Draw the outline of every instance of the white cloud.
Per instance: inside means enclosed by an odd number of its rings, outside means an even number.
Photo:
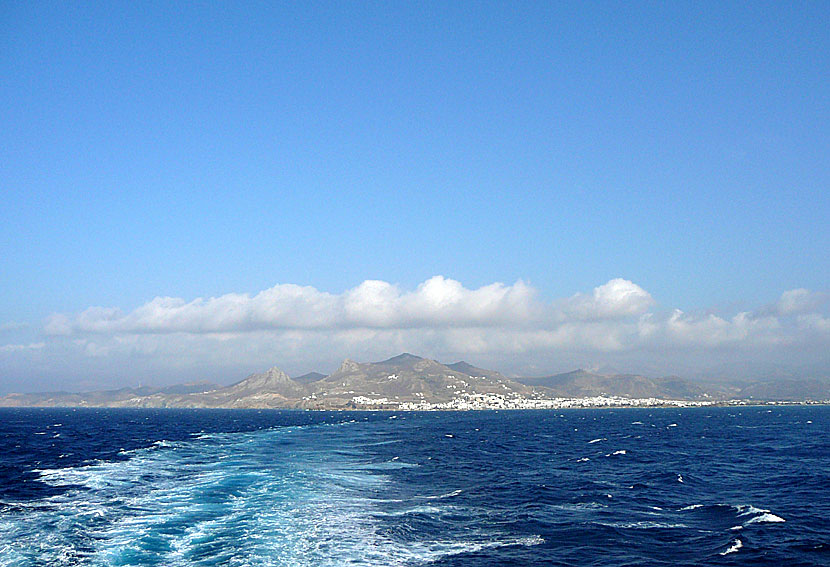
[[[563,310],[566,314],[581,319],[610,319],[619,318],[642,314],[655,303],[650,294],[639,286],[628,280],[617,278],[595,288],[592,294],[577,293],[564,303]]]
[[[819,308],[827,299],[826,294],[811,291],[802,288],[787,291],[782,294],[776,305],[776,312],[781,315],[790,315],[810,312]]]
[[[798,325],[803,329],[811,330],[821,334],[830,335],[830,318],[822,316],[820,313],[812,313],[808,314],[803,314],[798,316],[797,319]]]
[[[126,369],[141,369],[150,376],[165,372],[196,377],[223,369],[231,376],[275,364],[289,371],[330,370],[341,359],[377,360],[405,351],[446,360],[464,358],[491,363],[496,369],[514,369],[525,362],[565,370],[576,361],[625,360],[650,367],[661,361],[669,372],[680,359],[690,361],[686,368],[700,367],[714,360],[734,360],[739,354],[749,359],[786,359],[810,357],[813,362],[830,367],[830,318],[821,309],[824,295],[804,290],[791,290],[764,308],[732,314],[716,312],[686,312],[661,308],[645,289],[626,279],[614,279],[587,292],[552,301],[544,301],[533,287],[521,281],[510,285],[495,283],[471,290],[454,280],[435,275],[409,291],[384,281],[370,280],[337,295],[306,286],[281,284],[255,294],[228,294],[217,297],[191,299],[158,297],[130,311],[114,308],[92,307],[78,314],[55,314],[47,320],[43,331],[52,337],[47,342],[30,345],[42,349],[43,360],[66,361],[104,373],[104,367],[119,375]],[[25,345],[6,345],[0,352],[12,353]]]
[[[199,298],[189,302],[181,298],[157,297],[127,314],[116,308],[91,307],[74,317],[56,313],[47,319],[44,331],[52,335],[68,335],[80,333],[195,333],[246,332],[258,330],[378,328],[397,329],[427,327],[511,326],[528,324],[548,308],[537,300],[535,290],[520,281],[511,286],[496,283],[473,290],[465,289],[460,282],[438,276],[423,282],[415,291],[404,293],[395,285],[382,281],[368,280],[338,296],[311,288],[282,283],[252,297],[246,294],[230,294],[208,299]]]

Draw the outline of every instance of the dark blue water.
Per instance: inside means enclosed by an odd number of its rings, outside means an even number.
[[[571,565],[830,565],[830,407],[726,408],[423,413],[184,410],[0,409],[0,565],[272,565],[276,566],[419,565],[454,566]]]

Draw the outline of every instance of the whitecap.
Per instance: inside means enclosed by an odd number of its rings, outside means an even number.
[[[725,555],[737,552],[741,549],[743,545],[741,539],[735,539],[731,546],[726,550],[720,553],[720,555]]]
[[[605,455],[608,457],[618,455],[624,455],[627,453],[626,450],[618,450],[611,453]]]
[[[473,553],[488,549],[519,546],[535,546],[546,542],[539,534],[526,537],[516,538],[508,538],[500,540],[482,542],[470,541],[454,541],[448,542],[444,541],[430,542],[410,546],[411,559],[421,562],[434,562],[442,558],[468,553]]]
[[[633,522],[616,522],[604,523],[600,522],[600,525],[604,525],[606,526],[627,529],[670,529],[687,528],[687,524],[649,521],[637,521]]]
[[[588,441],[588,444],[592,444],[607,440],[607,438],[598,438],[596,439],[595,439]]]
[[[423,498],[428,499],[441,499],[454,497],[460,495],[463,491],[459,489],[451,492],[439,495],[424,496]]]
[[[687,506],[680,508],[680,511],[685,511],[692,510],[700,508],[704,506],[703,504],[695,504]]]
[[[746,522],[749,523],[776,523],[785,522],[786,520],[774,514],[770,513],[765,513],[751,519]]]
[[[767,509],[763,509],[750,505],[740,505],[736,507],[739,516],[755,515],[751,519],[747,520],[744,524],[759,523],[776,523],[785,522],[786,520]]]

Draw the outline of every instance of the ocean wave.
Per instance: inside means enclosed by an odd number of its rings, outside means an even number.
[[[747,521],[748,524],[755,523],[776,523],[785,522],[786,520],[774,514],[768,513],[764,513],[751,519]]]
[[[739,505],[735,507],[738,511],[738,516],[745,516],[752,515],[753,517],[747,520],[744,524],[763,523],[779,523],[787,521],[769,510],[758,508],[751,505]]]

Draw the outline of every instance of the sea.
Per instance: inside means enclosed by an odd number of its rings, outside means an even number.
[[[741,565],[830,566],[830,408],[821,406],[438,412],[322,412],[279,410],[89,409],[0,409],[0,566],[138,565],[183,566],[578,566]]]

